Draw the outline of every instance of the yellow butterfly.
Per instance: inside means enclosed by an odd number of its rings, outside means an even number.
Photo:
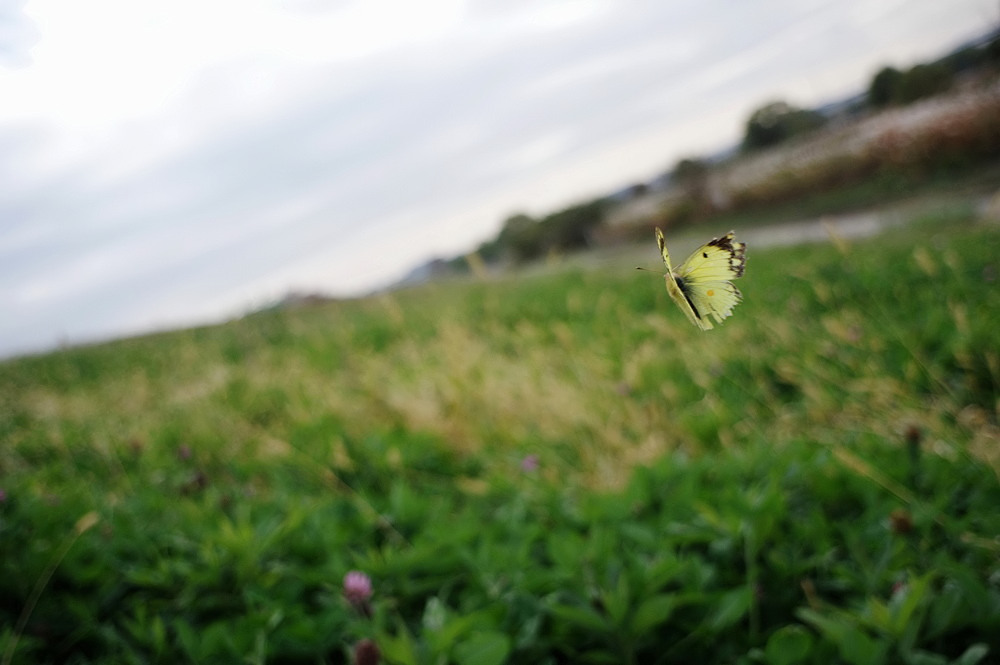
[[[742,299],[742,294],[730,281],[744,275],[746,260],[746,245],[735,240],[733,231],[720,238],[715,238],[696,250],[677,269],[673,269],[663,234],[660,229],[656,227],[655,234],[667,271],[664,276],[668,293],[693,324],[703,330],[713,329],[712,318],[718,324],[731,315],[733,309]]]

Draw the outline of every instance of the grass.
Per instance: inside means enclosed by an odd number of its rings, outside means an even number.
[[[930,220],[862,243],[750,251],[742,304],[724,327],[701,334],[672,306],[660,280],[623,266],[566,267],[486,282],[454,281],[324,306],[263,313],[220,326],[167,333],[4,362],[0,367],[0,662],[350,662],[352,644],[372,638],[388,663],[738,662],[743,663],[976,663],[1000,658],[1000,445],[1000,295],[996,251],[1000,230],[950,218]],[[370,575],[375,591],[365,607],[345,601],[340,581],[350,569]]]

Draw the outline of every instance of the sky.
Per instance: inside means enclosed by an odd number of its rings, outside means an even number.
[[[539,215],[661,175],[683,157],[707,155],[737,143],[751,111],[777,98],[806,108],[861,92],[882,65],[908,66],[937,55],[1000,24],[998,0],[277,0],[180,0],[152,3],[129,0],[0,0],[0,357],[239,316],[294,291],[353,297],[389,285],[431,258],[456,256],[495,236],[507,216],[520,212]]]

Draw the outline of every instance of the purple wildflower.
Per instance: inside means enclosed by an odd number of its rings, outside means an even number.
[[[371,596],[373,591],[371,580],[366,574],[358,571],[350,571],[345,575],[343,583],[343,592],[346,599],[354,606],[358,608],[364,607]]]
[[[534,472],[539,468],[539,459],[537,455],[532,454],[524,457],[520,464],[521,470],[526,473]]]

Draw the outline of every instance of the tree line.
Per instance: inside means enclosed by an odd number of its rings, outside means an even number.
[[[905,70],[889,66],[883,67],[872,77],[863,96],[833,110],[802,109],[782,100],[770,101],[753,110],[746,121],[739,151],[745,154],[774,147],[822,128],[835,117],[885,109],[910,103],[950,91],[966,74],[1000,67],[1000,30],[933,62],[918,64]],[[478,246],[476,253],[487,263],[506,261],[517,263],[532,261],[551,253],[578,250],[591,244],[594,232],[601,226],[614,202],[611,197],[603,197],[578,203],[538,218],[522,212],[507,217],[498,236]],[[702,188],[711,163],[701,158],[683,158],[662,178],[680,189],[691,204],[683,216],[690,219],[699,216],[697,202],[704,199]],[[626,196],[640,196],[650,189],[645,183],[639,183],[627,189]],[[454,268],[465,269],[465,257],[458,257],[449,263]]]

